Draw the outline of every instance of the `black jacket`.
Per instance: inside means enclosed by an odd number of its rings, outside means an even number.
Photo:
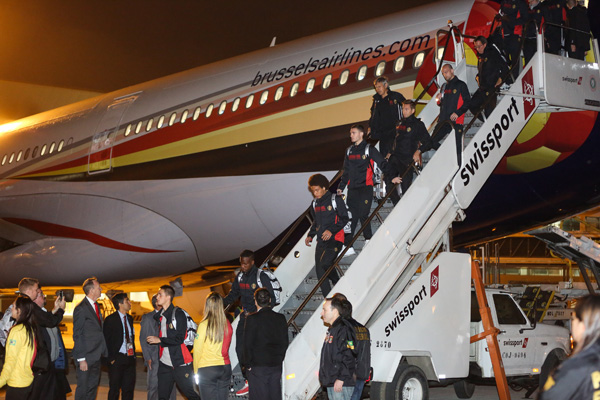
[[[254,265],[247,273],[240,271],[237,275],[233,282],[229,293],[224,299],[224,305],[227,306],[240,299],[244,311],[250,313],[256,312],[256,306],[254,300],[254,293],[259,287],[257,281],[259,269]],[[271,295],[272,306],[274,306],[275,298],[273,289],[269,278],[265,274],[261,274],[260,278],[261,278],[262,287],[266,288]]]
[[[527,15],[528,5],[526,0],[502,0],[500,7],[500,14],[502,17],[502,21],[503,35],[506,36],[514,35],[521,36],[523,27],[527,19]]]
[[[175,326],[172,325],[173,313],[175,307],[172,303],[167,309],[155,315],[154,319],[158,321],[160,327],[162,318],[166,318],[167,332],[161,332],[160,342],[159,358],[161,357],[164,347],[168,348],[172,363],[174,367],[185,365],[192,362],[192,358],[184,342],[187,335],[187,318],[184,312],[178,307],[175,316]]]
[[[369,378],[371,365],[371,342],[370,333],[368,329],[357,321],[351,317],[343,320],[344,323],[353,330],[352,340],[354,349],[353,353],[356,360],[355,375],[356,379],[365,381]]]
[[[479,86],[482,90],[489,91],[495,90],[495,86],[498,79],[504,76],[508,72],[508,67],[498,51],[493,45],[488,43],[483,53],[484,54],[478,54],[479,59],[478,64],[478,70]]]
[[[413,114],[410,117],[403,119],[397,128],[397,132],[393,147],[392,157],[396,158],[402,163],[406,165],[412,165],[413,161],[413,156],[417,149],[419,149],[423,152],[430,150],[433,144],[432,140],[423,122]]]
[[[373,101],[371,109],[371,117],[369,123],[371,130],[371,138],[378,140],[384,139],[387,135],[393,137],[396,124],[401,118],[402,103],[406,98],[400,93],[389,90],[387,95],[384,99],[378,94],[373,95]]]
[[[311,210],[311,214],[313,218],[313,222],[308,233],[308,237],[314,238],[316,236],[318,242],[324,242],[321,236],[324,231],[328,230],[333,234],[330,240],[334,240],[344,243],[344,234],[343,229],[349,220],[348,212],[345,204],[341,197],[327,192],[321,198],[317,199],[312,203]],[[336,205],[334,208],[332,204],[332,199],[335,199]]]
[[[464,124],[464,114],[468,109],[470,101],[470,94],[467,86],[465,82],[461,81],[458,77],[454,76],[455,77],[443,86],[443,94],[439,118],[440,123],[449,120],[452,113],[456,112],[459,117],[455,122],[457,124]]]
[[[535,39],[538,31],[541,30],[542,26],[545,22],[549,20],[549,10],[547,6],[543,3],[539,3],[533,8],[528,8],[528,21],[535,21],[528,23],[525,34],[525,37],[529,39]]]
[[[115,312],[106,317],[103,326],[103,330],[108,352],[107,358],[109,363],[112,363],[116,358],[122,345],[124,340],[123,321],[122,321],[118,311]],[[133,320],[132,316],[127,314],[127,318],[129,325],[129,334],[134,347],[133,349],[135,355],[135,338],[133,328]]]
[[[287,324],[286,319],[284,315],[273,311],[270,307],[265,307],[254,313],[248,315],[245,321],[244,336],[244,356],[243,365],[248,367],[259,366],[281,366],[283,362],[289,342]]]
[[[352,328],[347,325],[343,322],[340,316],[331,326],[327,332],[322,348],[319,372],[319,380],[322,385],[328,387],[332,387],[337,379],[344,382],[343,386],[354,386],[355,382],[355,358],[353,352],[352,333]]]
[[[578,5],[567,11],[568,25],[572,28],[586,32],[590,32],[590,25],[586,9],[582,6]],[[573,44],[579,49],[587,52],[590,48],[589,44],[590,42],[590,35],[578,32],[571,31],[567,31],[567,46],[570,51],[570,45]]]
[[[594,388],[594,379],[591,375],[598,376],[600,373],[600,341],[598,341],[590,347],[564,361],[552,374],[544,385],[539,397],[540,400],[564,400],[593,399],[600,397],[600,388]]]
[[[346,150],[343,167],[343,172],[338,189],[343,190],[347,185],[349,189],[360,188],[367,186],[373,186],[373,171],[374,167],[373,163],[376,162],[381,169],[384,162],[384,158],[374,146],[369,146],[368,157],[366,154],[367,143],[364,139],[359,145],[352,145]]]

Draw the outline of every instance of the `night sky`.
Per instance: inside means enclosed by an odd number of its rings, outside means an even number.
[[[45,85],[98,92],[107,92],[268,46],[275,35],[279,44],[295,39],[427,3],[433,0],[411,0],[374,2],[358,1],[268,1],[250,2],[244,1],[212,2],[197,0],[146,0],[142,1],[114,0],[3,0],[0,4],[0,80]]]

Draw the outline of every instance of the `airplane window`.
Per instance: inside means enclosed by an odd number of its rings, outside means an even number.
[[[404,57],[402,56],[396,59],[394,63],[394,72],[399,72],[403,69],[404,63]]]
[[[245,104],[246,109],[250,108],[252,105],[254,97],[254,94],[250,94],[247,99],[246,102],[246,106]]]
[[[214,105],[211,103],[207,108],[205,115],[206,118],[210,117],[214,108]]]
[[[32,154],[32,158],[35,158],[37,155],[38,150],[38,146],[37,146],[33,149]]]
[[[7,158],[7,154],[5,154],[2,160],[2,165],[5,165]]]
[[[332,75],[333,74],[327,74],[323,80],[322,87],[322,89],[326,89],[331,85]]]
[[[175,111],[170,117],[169,122],[169,126],[172,126],[175,122],[175,121],[177,114]]]
[[[357,79],[358,81],[362,81],[366,76],[367,71],[367,67],[368,66],[364,65],[360,67],[357,74]]]
[[[59,143],[58,147],[57,152],[60,152],[63,148],[64,144],[64,140],[61,140]],[[29,152],[29,149],[28,150]],[[27,156],[27,153],[26,154]]]
[[[197,107],[194,112],[193,116],[193,120],[196,121],[200,115],[201,111],[201,107]]]
[[[56,146],[56,143],[54,142],[52,142],[49,150],[49,154],[52,154],[53,153]]]
[[[386,63],[385,61],[382,61],[378,63],[375,70],[375,76],[378,77],[383,75],[385,71],[385,67]]]
[[[240,102],[240,98],[238,96],[233,102],[232,107],[232,111],[235,112],[239,107]]]
[[[153,118],[150,118],[146,126],[146,130],[147,132],[151,130],[153,123]]]
[[[165,117],[164,115],[163,115],[162,114],[157,123],[157,129],[163,128],[162,127],[164,123]]]
[[[444,49],[444,47],[440,47],[438,48],[437,59],[440,60],[441,60],[443,55]]]
[[[184,124],[187,119],[189,113],[187,109],[183,111],[180,122]]]
[[[261,95],[260,99],[260,103],[261,105],[265,104],[268,98],[268,90],[265,90]]]
[[[125,137],[129,136],[129,135],[131,132],[132,128],[132,124],[129,124],[126,129],[124,135]]]
[[[222,101],[220,105],[219,106],[219,112],[218,110],[219,115],[221,115],[225,112],[227,103],[226,101]]]
[[[48,145],[44,144],[41,149],[40,153],[40,157],[41,156],[45,155],[47,147],[47,146]]]
[[[141,130],[143,123],[143,121],[139,121],[136,126],[135,131],[136,134],[138,134]]]
[[[349,70],[344,70],[341,74],[339,80],[339,85],[343,85],[347,83],[349,76]]]
[[[23,153],[22,149],[21,152],[20,150],[17,156],[16,162],[19,162],[21,159]]]
[[[283,94],[283,89],[284,91],[283,85],[276,90],[275,97],[274,96],[275,101],[279,101],[281,98]]]
[[[413,68],[420,68],[423,63],[425,55],[425,52],[419,52],[415,57],[413,63]]]
[[[315,83],[315,79],[313,78],[311,78],[307,83],[305,91],[307,93],[311,93],[314,88]]]
[[[14,159],[15,153],[13,152],[10,157],[9,162],[10,165],[12,163]]]
[[[298,92],[299,88],[299,83],[297,82],[293,84],[290,91],[290,97],[294,97]]]
[[[73,142],[73,137],[70,137],[68,141],[67,142],[67,146],[71,145]]]
[[[24,159],[23,157],[24,161],[28,159],[30,152],[30,148],[27,148],[26,152],[25,150]]]

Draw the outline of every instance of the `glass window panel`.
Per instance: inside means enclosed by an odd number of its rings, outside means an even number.
[[[52,154],[54,151],[56,147],[56,143],[54,142],[52,142],[49,149],[49,154]]]
[[[499,294],[493,294],[493,298],[495,306],[499,324],[503,324],[522,325],[526,324],[525,318],[520,311],[518,307],[509,295]]]
[[[239,97],[237,97],[233,102],[232,107],[232,111],[235,112],[239,107],[240,101],[241,101]]]
[[[31,150],[30,148],[26,148],[28,149],[25,151],[24,158],[22,159],[26,160],[28,159],[30,154]],[[60,152],[60,149],[59,150]]]
[[[252,95],[249,95],[246,101],[246,105],[245,106],[247,109],[251,107],[254,99],[254,94],[250,94]]]
[[[357,74],[357,79],[358,81],[362,81],[366,76],[367,71],[367,67],[368,66],[364,65],[360,67]]]
[[[283,94],[283,89],[284,91],[283,85],[276,90],[275,97],[274,96],[275,101],[279,101],[281,98]]]
[[[290,97],[294,97],[298,92],[299,88],[299,83],[297,82],[293,84],[290,90]]]
[[[47,146],[48,145],[44,144],[41,149],[40,153],[40,157],[41,156],[45,155],[47,147]]]
[[[23,152],[22,150],[20,151],[19,152],[17,156],[16,162],[19,162],[20,161],[22,157]]]
[[[405,59],[402,55],[401,57],[397,58],[394,63],[394,72],[400,72],[403,68]]]
[[[135,131],[136,134],[138,134],[141,130],[143,123],[143,121],[139,121],[136,126]]]
[[[220,104],[219,109],[219,115],[221,115],[225,112],[227,103],[226,101],[222,101]]]
[[[175,122],[177,114],[176,112],[175,112],[171,114],[169,121],[169,126],[172,126]]]
[[[211,103],[207,108],[205,115],[206,118],[210,117],[214,108],[214,105]]]
[[[125,132],[124,136],[127,137],[131,133],[132,129],[132,124],[129,124],[126,129]]]
[[[421,52],[417,54],[414,59],[413,66],[415,68],[420,68],[423,63],[425,55],[425,52]]]
[[[386,62],[384,61],[382,61],[378,63],[375,70],[375,76],[378,77],[383,75],[385,71]]]
[[[37,146],[33,149],[32,154],[32,158],[35,158],[37,155],[39,147]]]
[[[193,120],[195,121],[199,118],[201,111],[201,107],[197,107],[194,112],[193,116]]]
[[[305,91],[307,93],[311,93],[314,88],[315,83],[315,79],[313,78],[311,78],[307,83]]]
[[[344,70],[341,74],[339,79],[339,83],[340,85],[344,85],[347,83],[349,76],[349,70]]]
[[[186,122],[184,121],[186,121],[189,114],[189,112],[186,108],[186,110],[184,110],[181,117],[181,121],[179,122],[184,123]]]
[[[5,154],[2,160],[2,165],[6,165],[5,164],[7,160],[8,156],[9,155]]]
[[[268,90],[265,90],[261,95],[260,99],[260,103],[261,105],[265,104],[268,98]]]
[[[324,77],[322,85],[322,89],[328,89],[331,84],[332,76],[333,75],[329,74]]]
[[[153,118],[150,118],[146,126],[146,131],[150,131],[153,125]]]
[[[57,150],[57,152],[63,151],[62,150],[64,146],[65,141],[63,140],[62,139],[59,143]],[[29,149],[28,150],[29,152]]]
[[[157,123],[157,129],[163,128],[162,127],[164,123],[165,117],[163,114],[159,119]]]
[[[9,162],[10,165],[14,160],[15,156],[15,153],[13,152],[10,157]]]

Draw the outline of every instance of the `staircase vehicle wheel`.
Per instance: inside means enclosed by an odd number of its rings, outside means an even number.
[[[468,382],[465,380],[460,380],[462,381],[458,381],[453,384],[455,393],[459,399],[467,399],[472,397],[474,393],[475,389],[475,385],[472,383]]]
[[[425,375],[421,369],[412,365],[404,364],[399,366],[391,385],[393,390],[390,390],[387,394],[387,400],[428,400],[428,383]]]

